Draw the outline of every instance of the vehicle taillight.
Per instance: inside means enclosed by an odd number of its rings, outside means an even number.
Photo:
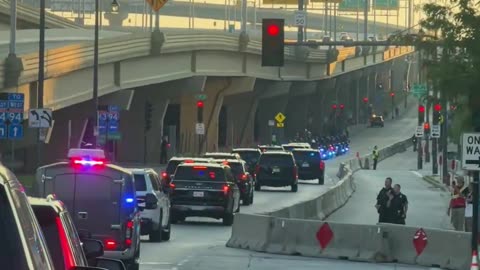
[[[115,241],[113,240],[106,240],[105,243],[105,249],[108,250],[115,250],[117,245]]]
[[[322,160],[320,163],[320,170],[324,170],[325,168],[325,164]]]
[[[75,264],[73,256],[72,251],[68,242],[68,239],[63,226],[60,218],[56,216],[56,222],[57,228],[59,232],[60,243],[61,245],[61,249],[63,252],[64,262],[66,267],[64,268],[68,269],[72,268],[76,265]]]
[[[167,171],[166,173],[165,171],[161,173],[161,176],[163,180],[168,180],[168,176]]]
[[[171,183],[169,185],[170,189],[174,190],[175,188],[175,184]]]
[[[247,180],[247,175],[245,174],[240,174],[239,177],[240,180],[245,181]]]
[[[293,171],[295,179],[298,179],[297,167],[294,167]]]
[[[227,196],[229,193],[230,187],[226,185],[224,185],[223,188],[224,195]]]
[[[125,241],[125,245],[127,248],[131,246],[132,242],[133,231],[134,223],[132,220],[128,220],[126,223],[126,230]]]

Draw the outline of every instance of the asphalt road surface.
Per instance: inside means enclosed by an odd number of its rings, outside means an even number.
[[[251,269],[274,270],[293,269],[299,270],[308,269],[333,269],[386,270],[429,269],[419,267],[390,264],[373,264],[289,256],[284,256],[259,253],[242,250],[226,248],[225,244],[230,236],[231,228],[222,226],[221,222],[213,219],[188,218],[186,223],[172,226],[172,236],[170,242],[158,243],[149,243],[146,238],[142,243],[141,252],[141,269],[204,270],[223,269],[236,270]],[[327,171],[328,179],[325,186],[316,185],[307,181],[300,185],[298,193],[290,193],[287,188],[272,189],[256,193],[253,205],[241,208],[241,212],[248,213],[260,213],[276,209],[316,197],[323,193],[336,179],[335,175],[341,160],[353,157],[356,151],[363,153],[370,152],[374,144],[382,147],[403,139],[410,137],[414,130],[416,119],[416,111],[411,111],[401,119],[386,122],[385,128],[371,129],[364,129],[351,138],[351,146],[352,150],[348,155],[327,162]],[[389,161],[383,161],[379,166],[386,166]]]

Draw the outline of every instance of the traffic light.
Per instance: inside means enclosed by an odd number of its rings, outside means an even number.
[[[364,96],[363,101],[365,104],[368,103],[369,100],[368,97],[365,97]]]
[[[262,19],[262,66],[284,66],[284,19]]]
[[[423,105],[419,105],[418,108],[418,121],[420,126],[422,122],[423,123],[424,123],[425,113],[425,107]]]
[[[345,105],[344,104],[340,104],[340,108],[342,111],[345,107]]]
[[[440,114],[441,109],[441,105],[440,104],[436,104],[432,107],[434,107],[433,118],[433,124],[436,125],[442,122],[440,118],[441,118],[441,112]]]
[[[429,133],[430,135],[430,126],[429,122],[425,122],[424,125],[424,133],[428,135]]]
[[[436,112],[440,112],[441,110],[441,105],[440,104],[436,104],[434,105],[434,109]]]
[[[198,100],[196,104],[197,108],[197,123],[203,123],[203,114],[204,102],[200,100]]]
[[[145,104],[145,131],[149,131],[151,128],[152,117],[153,105],[151,103],[147,102]]]
[[[393,92],[391,92],[390,95],[392,98],[395,97],[395,93]]]
[[[333,110],[336,110],[337,109],[337,105],[335,104],[333,104],[332,107]]]

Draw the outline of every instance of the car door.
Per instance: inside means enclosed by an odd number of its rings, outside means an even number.
[[[161,211],[162,217],[162,222],[161,227],[165,227],[168,221],[166,214],[167,214],[167,210],[165,206],[166,205],[165,194],[161,191],[159,183],[159,179],[156,173],[150,172],[149,174],[148,172],[148,177],[151,183],[153,193],[155,194],[158,199],[158,205]]]

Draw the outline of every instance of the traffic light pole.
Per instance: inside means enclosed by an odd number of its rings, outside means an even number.
[[[303,26],[298,26],[298,30],[297,39],[298,42],[303,42],[304,40],[304,33]],[[299,11],[303,11],[304,9],[304,0],[298,0],[298,9]]]
[[[438,174],[438,149],[437,145],[438,143],[438,139],[436,138],[432,138],[432,174],[434,175]],[[434,126],[438,125],[438,117],[440,112],[434,111],[433,121],[432,122]]]

